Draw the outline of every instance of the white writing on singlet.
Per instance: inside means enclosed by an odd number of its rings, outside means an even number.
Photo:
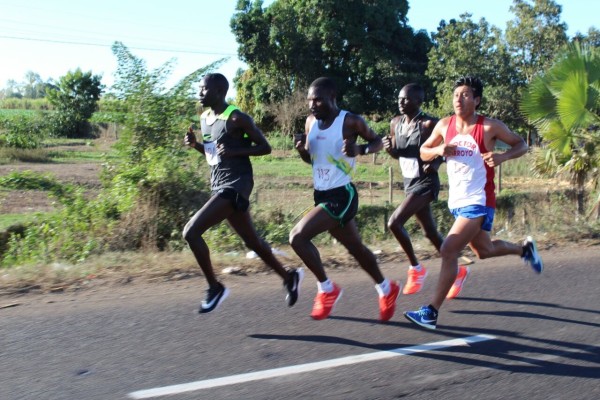
[[[214,140],[210,142],[205,142],[203,143],[204,147],[204,150],[207,163],[212,166],[216,165],[221,161],[219,155],[217,151],[217,144]]]
[[[468,134],[457,134],[449,143],[457,146],[452,155],[446,157],[449,186],[449,193],[448,206],[450,209],[473,205],[486,205],[485,185],[487,180],[486,171],[479,147],[474,138]]]
[[[409,179],[416,178],[420,176],[418,158],[413,158],[399,157],[399,166],[401,170],[403,178],[407,178]]]

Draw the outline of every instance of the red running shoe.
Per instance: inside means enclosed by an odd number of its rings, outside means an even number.
[[[425,267],[421,265],[421,271],[417,271],[415,268],[408,268],[408,279],[406,284],[403,289],[403,294],[407,295],[412,294],[418,293],[422,289],[425,279],[427,275],[427,271]]]
[[[396,305],[396,301],[399,295],[401,287],[400,286],[400,282],[390,281],[390,291],[388,295],[379,297],[380,321],[386,321],[390,320],[393,316],[395,311]]]
[[[322,292],[318,292],[315,298],[312,312],[311,317],[316,320],[320,320],[325,319],[329,316],[338,300],[340,299],[343,291],[341,288],[334,283],[333,285],[334,287],[333,291],[328,293]]]
[[[470,270],[469,268],[461,265],[459,268],[457,276],[453,285],[448,293],[446,297],[448,299],[452,299],[458,296],[460,293],[467,278],[469,274]]]

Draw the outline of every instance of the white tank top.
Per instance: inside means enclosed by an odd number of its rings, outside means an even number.
[[[452,189],[449,194],[448,205],[450,209],[463,207],[471,205],[486,205],[486,200],[484,188],[486,177],[482,158],[479,147],[472,136],[468,135],[457,135],[449,143],[458,145],[453,155],[447,157],[447,167],[448,179],[451,184]]]
[[[315,190],[327,190],[344,186],[351,182],[351,178],[355,167],[355,158],[348,157],[342,153],[343,141],[343,124],[347,112],[342,109],[330,127],[324,130],[319,129],[316,118],[311,126],[307,137],[309,154],[310,152],[313,171],[313,182]]]

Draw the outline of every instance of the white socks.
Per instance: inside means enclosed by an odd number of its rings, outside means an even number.
[[[381,297],[385,296],[389,294],[391,289],[389,280],[386,277],[380,284],[376,284],[375,287],[380,297]]]
[[[318,287],[318,291],[321,292],[329,293],[333,291],[334,290],[334,286],[332,281],[329,279],[328,279],[324,282],[317,282]]]
[[[391,289],[390,282],[386,277],[380,284],[376,284],[375,287],[377,291],[380,296],[385,296],[389,294]],[[333,283],[329,278],[324,282],[317,282],[318,290],[320,292],[331,293],[334,289]]]
[[[416,270],[417,272],[421,272],[422,268],[421,264],[419,262],[419,264],[415,266],[411,266],[408,268]]]

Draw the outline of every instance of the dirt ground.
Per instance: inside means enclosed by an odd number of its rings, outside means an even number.
[[[86,187],[92,191],[99,189],[100,185],[99,178],[101,167],[100,163],[77,163],[75,164],[65,163],[43,164],[37,163],[20,163],[16,164],[0,165],[0,177],[13,172],[31,171],[37,173],[44,174],[48,174],[56,178],[58,181]],[[14,191],[0,190],[0,213],[5,214],[14,214],[36,212],[34,211],[45,212],[50,211],[54,209],[53,201],[45,191],[29,190],[18,190]]]

